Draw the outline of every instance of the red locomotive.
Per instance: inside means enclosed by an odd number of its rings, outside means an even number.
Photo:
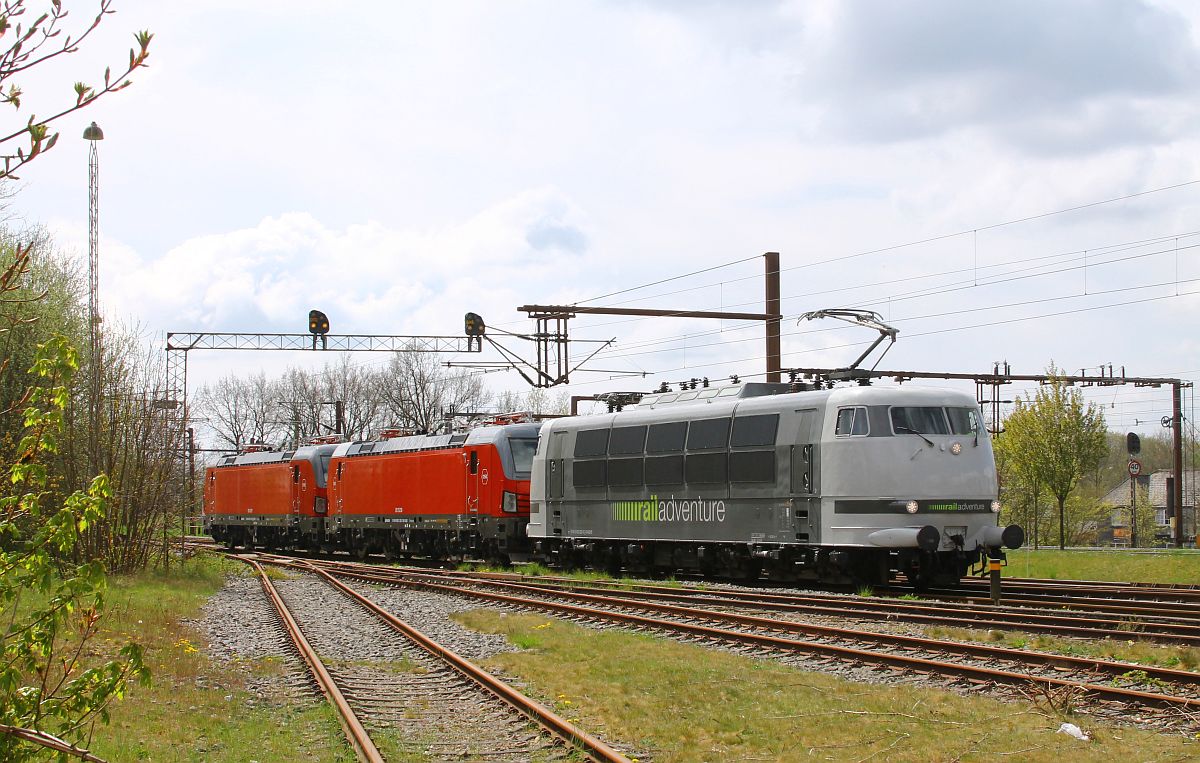
[[[291,452],[269,451],[263,446],[250,446],[240,455],[223,457],[217,465],[206,470],[204,494],[204,527],[214,539],[232,548],[237,545],[279,548],[306,545],[305,540],[317,540],[324,533],[324,518],[327,513],[326,476],[330,459],[337,446],[333,444],[312,444]]]
[[[540,424],[515,423],[478,428],[458,434],[401,436],[397,430],[385,430],[377,440],[300,448],[295,453],[259,452],[227,457],[207,472],[205,496],[205,526],[215,539],[230,544],[344,549],[363,557],[370,553],[383,553],[389,557],[484,558],[505,562],[529,553],[525,530],[529,515],[530,470]]]

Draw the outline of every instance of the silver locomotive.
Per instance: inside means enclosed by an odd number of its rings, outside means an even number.
[[[552,420],[543,425],[532,471],[529,535],[539,553],[558,564],[647,573],[682,570],[753,579],[765,572],[771,579],[883,583],[899,572],[920,585],[954,583],[985,559],[1004,559],[1004,548],[1019,548],[1025,535],[1019,526],[999,527],[996,472],[990,439],[974,398],[953,390],[861,386],[791,392],[787,384],[750,383],[645,396],[636,406],[615,413]]]

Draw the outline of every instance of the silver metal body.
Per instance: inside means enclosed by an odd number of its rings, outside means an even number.
[[[893,571],[937,567],[954,579],[985,553],[999,554],[999,536],[993,504],[998,494],[992,446],[974,398],[958,391],[906,387],[855,387],[782,393],[788,385],[749,384],[647,397],[637,406],[618,413],[553,420],[544,424],[532,471],[529,537],[545,539],[545,549],[579,548],[625,554],[640,551],[631,544],[652,541],[657,564],[696,558],[699,567],[717,546],[769,560],[783,559],[789,570],[810,566],[870,567],[874,574],[883,563]],[[914,409],[928,417],[941,409],[946,433],[909,433],[895,419]],[[689,433],[681,443],[666,436],[685,424]],[[640,426],[648,429],[641,451],[636,442]],[[609,430],[609,441],[601,446],[599,430]],[[722,420],[729,420],[726,439],[721,443]],[[861,417],[857,428],[847,424],[853,414]]]

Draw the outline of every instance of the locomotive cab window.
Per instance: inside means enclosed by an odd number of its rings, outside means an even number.
[[[847,436],[864,436],[869,435],[868,412],[866,407],[845,407],[838,410],[835,435],[840,437]]]
[[[299,483],[300,475],[300,468],[298,465],[292,467],[292,481],[295,485],[295,483]]]
[[[473,475],[478,473],[479,461],[477,451],[471,450],[469,456],[469,473]]]
[[[950,434],[942,407],[892,407],[890,413],[893,432],[900,434],[935,434],[939,435]]]
[[[951,434],[960,435],[968,435],[977,433],[979,430],[978,420],[975,409],[969,408],[951,408],[949,407],[945,409],[949,421]]]

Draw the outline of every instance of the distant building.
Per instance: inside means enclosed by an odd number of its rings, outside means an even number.
[[[1172,476],[1172,470],[1160,470],[1151,474],[1137,476],[1138,496],[1138,514],[1151,509],[1154,513],[1155,531],[1153,540],[1157,545],[1174,541],[1174,518],[1167,515],[1167,477]],[[1127,478],[1105,495],[1103,502],[1114,506],[1109,527],[1099,529],[1099,543],[1126,546],[1130,544],[1130,479]],[[1195,545],[1197,541],[1196,528],[1197,480],[1200,476],[1200,471],[1184,470],[1183,475],[1183,513],[1185,545]],[[1150,545],[1150,539],[1139,538],[1139,545]],[[1148,507],[1142,504],[1143,499],[1148,499]]]

